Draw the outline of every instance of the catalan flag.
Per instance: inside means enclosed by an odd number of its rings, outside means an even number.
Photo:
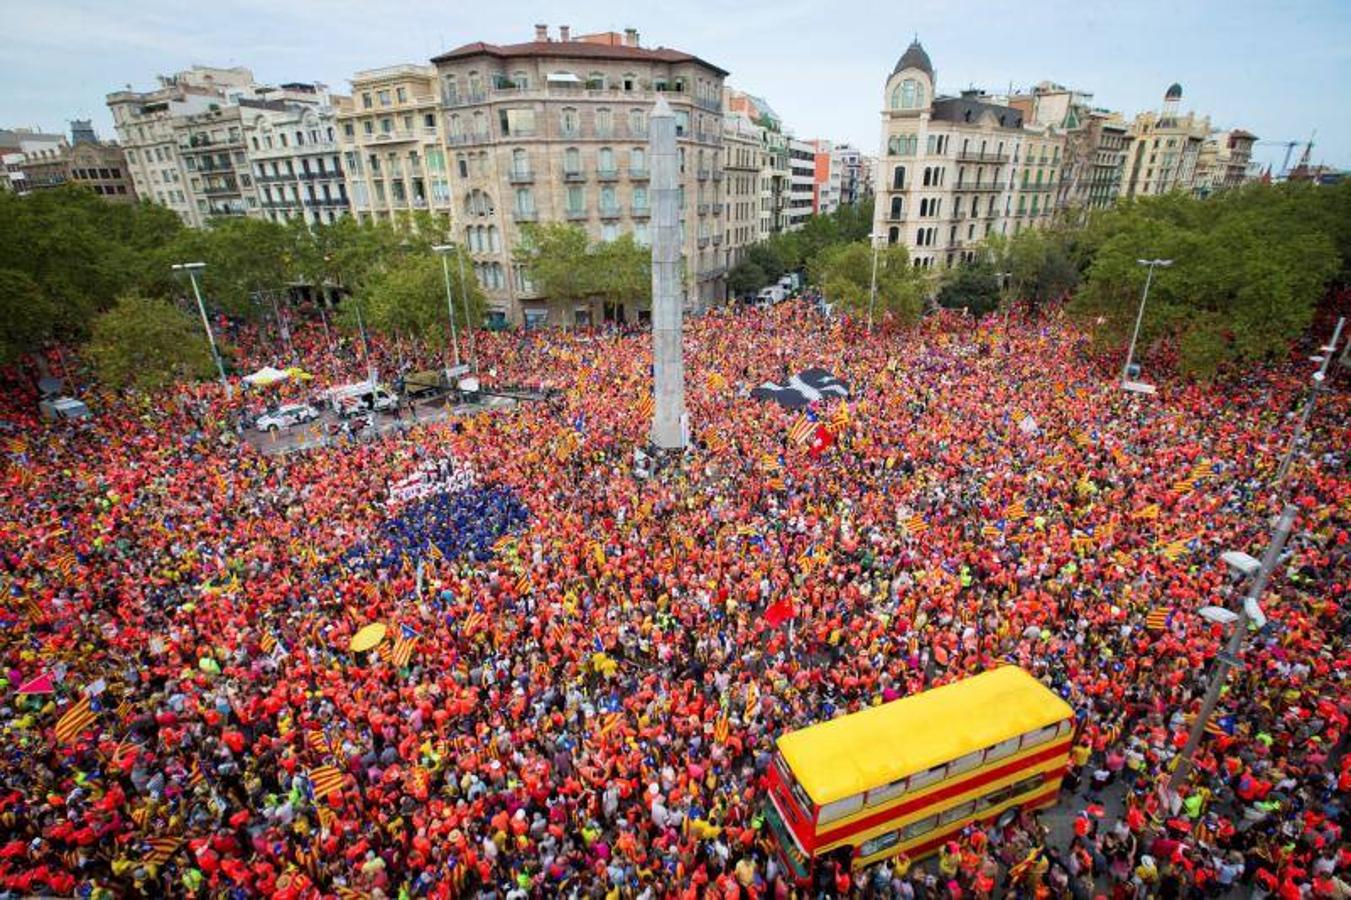
[[[991,540],[997,539],[1002,536],[1002,531],[998,526],[992,523],[987,523],[982,526],[981,533],[984,538]]]
[[[330,751],[330,744],[324,732],[318,728],[311,728],[306,730],[305,735],[305,742],[307,747],[313,752],[320,755],[327,755]]]
[[[371,894],[367,891],[343,885],[337,885],[334,890],[340,900],[369,900]]]
[[[1195,486],[1195,480],[1189,477],[1175,482],[1172,486],[1174,493],[1185,494],[1191,492]]]
[[[322,830],[331,832],[336,820],[336,814],[328,805],[322,804],[317,807],[317,812],[320,824]]]
[[[522,571],[515,580],[514,589],[519,596],[524,596],[530,593],[533,589],[533,583],[529,573],[526,571]]]
[[[1113,559],[1116,564],[1124,569],[1130,568],[1133,563],[1132,557],[1123,551],[1117,550],[1113,555]]]
[[[133,822],[139,829],[144,830],[152,820],[152,811],[149,805],[143,805],[131,810],[130,817]]]
[[[924,533],[928,529],[928,525],[921,514],[915,513],[902,521],[902,526],[906,532],[913,537],[917,537]]]
[[[646,394],[640,398],[636,412],[639,418],[645,420],[651,418],[655,409],[653,397],[649,394]]]
[[[596,732],[596,736],[603,740],[607,737],[622,725],[624,717],[622,713],[616,712],[606,715],[600,727]]]
[[[175,855],[184,842],[182,838],[172,837],[160,837],[149,840],[150,850],[144,858],[145,863],[151,865],[162,865]]]
[[[516,540],[515,535],[507,534],[499,538],[493,545],[493,550],[498,553],[504,553],[513,546]]]
[[[124,761],[128,756],[133,755],[140,749],[139,745],[133,742],[129,737],[118,743],[111,756],[110,762],[115,767],[120,767]]]
[[[77,557],[73,551],[68,551],[56,557],[51,562],[50,567],[53,572],[68,580],[72,577],[78,564]]]
[[[1145,621],[1145,628],[1152,631],[1160,631],[1165,629],[1169,626],[1171,619],[1171,611],[1159,608],[1155,608],[1150,610],[1146,616]]]
[[[597,564],[603,566],[606,561],[606,555],[603,545],[595,539],[588,541],[587,549]]]
[[[725,390],[728,386],[727,379],[717,371],[713,371],[708,374],[706,380],[706,384],[709,390],[718,391]]]
[[[780,476],[774,476],[766,480],[766,486],[773,490],[782,491],[786,489],[786,481]]]
[[[841,401],[836,407],[832,415],[831,422],[832,429],[838,433],[843,432],[849,425],[851,421],[850,414],[850,410],[847,402]]]
[[[1080,448],[1085,448],[1093,442],[1084,431],[1075,429],[1071,434],[1072,441]]]
[[[1026,518],[1028,514],[1025,500],[1019,499],[1007,507],[1005,511],[1005,519],[1012,520],[1016,520]]]
[[[1190,551],[1189,543],[1190,539],[1182,538],[1164,545],[1161,551],[1162,555],[1170,561],[1175,561]]]
[[[24,455],[27,451],[27,442],[21,437],[15,437],[5,440],[4,445],[7,452],[14,455]]]
[[[313,794],[316,799],[323,799],[334,793],[338,792],[342,788],[344,777],[342,772],[334,766],[324,765],[309,771],[308,775],[313,788]]]
[[[1081,533],[1075,533],[1071,538],[1072,547],[1078,552],[1082,554],[1091,552],[1095,547],[1096,543],[1092,535]]]
[[[278,641],[275,635],[270,631],[265,631],[259,641],[259,645],[265,655],[271,655],[277,646]]]
[[[763,453],[760,458],[760,462],[763,469],[767,472],[773,474],[777,474],[783,472],[783,466],[777,457],[768,453]]]
[[[464,634],[471,635],[480,628],[487,623],[487,617],[482,611],[476,611],[466,616],[462,624],[462,630]]]
[[[1161,512],[1159,505],[1155,503],[1144,507],[1134,514],[1134,518],[1147,521],[1157,520]]]
[[[200,764],[199,759],[194,758],[190,767],[189,774],[189,786],[195,787],[205,781],[205,776]]]
[[[405,625],[399,637],[393,642],[390,663],[397,668],[404,668],[409,664],[414,647],[419,636],[418,632]]]
[[[718,452],[728,446],[728,442],[716,432],[710,431],[705,435],[704,440],[707,447],[710,452]]]
[[[728,717],[725,713],[715,721],[713,733],[714,740],[719,744],[726,744],[730,733],[730,722]]]
[[[1189,476],[1191,480],[1195,481],[1210,477],[1214,474],[1214,464],[1208,461],[1203,461],[1195,464]]]
[[[58,743],[68,743],[74,740],[95,722],[97,714],[92,710],[90,698],[86,695],[67,709],[56,725],[56,739]]]
[[[790,427],[788,433],[788,437],[791,442],[799,444],[804,443],[811,435],[814,429],[815,423],[814,418],[807,414],[801,414]]]

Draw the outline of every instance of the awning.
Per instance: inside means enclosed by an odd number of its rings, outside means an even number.
[[[242,379],[247,384],[257,387],[265,387],[287,379],[287,372],[268,366],[264,367]]]
[[[546,81],[552,83],[565,83],[578,84],[582,83],[582,79],[574,73],[566,72],[555,72],[546,75]]]

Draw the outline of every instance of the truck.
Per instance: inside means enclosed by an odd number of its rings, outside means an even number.
[[[757,296],[756,301],[757,305],[769,305],[776,304],[784,300],[786,296],[786,292],[781,285],[776,284],[762,289]]]
[[[333,388],[326,392],[325,400],[340,417],[347,418],[366,412],[384,412],[397,410],[398,399],[394,393],[384,386],[372,381],[367,381]]]

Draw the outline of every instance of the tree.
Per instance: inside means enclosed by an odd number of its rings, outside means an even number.
[[[808,266],[809,275],[814,283],[820,286],[826,298],[857,316],[867,317],[870,303],[874,249],[867,241],[828,247],[816,256]],[[874,314],[875,318],[890,316],[905,324],[917,321],[922,311],[927,282],[925,276],[910,264],[908,253],[904,246],[898,244],[877,248],[876,296]]]
[[[538,292],[546,297],[558,322],[566,324],[569,318],[567,312],[576,301],[587,299],[595,294],[597,279],[593,269],[586,232],[579,226],[566,223],[542,223],[526,225],[516,249],[516,261],[529,269],[531,279]]]
[[[997,309],[1000,302],[1000,281],[992,264],[984,259],[974,262],[964,263],[948,270],[944,276],[936,299],[941,306],[951,309],[966,309],[973,315],[979,317]]]
[[[272,313],[270,306],[260,305],[256,298],[259,291],[278,289],[297,276],[294,260],[295,231],[285,225],[254,218],[231,218],[217,221],[205,229],[180,232],[177,238],[162,251],[164,269],[169,272],[173,263],[201,261],[207,265],[199,279],[204,298],[215,308],[237,316],[256,318]]]
[[[410,255],[391,267],[370,278],[356,296],[343,302],[346,308],[361,302],[364,321],[372,330],[392,336],[401,334],[420,339],[441,338],[448,342],[451,338],[443,263],[439,257],[429,252],[420,256]],[[462,334],[471,322],[474,328],[482,325],[485,298],[469,265],[464,266],[465,280],[460,279],[461,268],[452,257],[448,262],[456,327]],[[465,319],[466,290],[468,294],[469,320]],[[354,309],[350,317],[355,320]]]
[[[36,282],[25,272],[4,268],[0,273],[0,365],[8,365],[25,353],[38,347],[51,338],[54,325],[58,317],[53,303]]]
[[[119,299],[114,306],[95,320],[87,352],[101,381],[110,386],[118,388],[131,386],[144,390],[153,390],[167,386],[182,378],[208,378],[215,372],[209,345],[199,323],[191,316],[165,301],[129,294]]]
[[[759,266],[753,259],[747,258],[736,264],[728,273],[728,291],[735,296],[744,296],[753,294],[769,283],[770,279],[764,269]]]
[[[625,234],[612,241],[601,243],[590,249],[589,256],[595,279],[593,286],[596,295],[614,306],[632,303],[636,309],[651,309],[651,249],[639,245],[631,234]]]
[[[1035,312],[1047,303],[1065,296],[1075,288],[1079,281],[1079,270],[1074,258],[1071,234],[1067,229],[1044,229],[1030,228],[1021,231],[999,246],[999,252],[1011,275],[1015,298],[1024,302]]]

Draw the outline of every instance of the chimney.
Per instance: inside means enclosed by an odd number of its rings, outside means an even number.
[[[561,25],[559,28],[560,42],[568,42],[570,39],[570,25]]]
[[[546,42],[549,40],[547,24],[535,24],[535,42]]]
[[[639,47],[639,34],[637,28],[626,28],[624,32],[624,45],[630,47]]]

